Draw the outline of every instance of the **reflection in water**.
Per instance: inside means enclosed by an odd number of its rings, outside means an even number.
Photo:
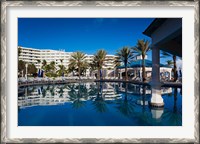
[[[68,93],[70,101],[72,101],[72,104],[73,108],[78,109],[85,106],[85,101],[83,100],[87,99],[87,91],[86,87],[81,85],[79,81],[78,85],[69,86],[68,89],[69,87],[69,91]]]
[[[105,84],[101,83],[97,83],[97,95],[93,102],[93,104],[97,112],[103,113],[107,111],[107,107],[106,102],[104,98],[105,98],[105,93],[103,93],[103,85]]]
[[[176,105],[177,99],[177,88],[175,88],[174,91],[174,106],[173,110],[176,114],[177,110],[177,103]]]
[[[178,110],[177,103],[178,93],[178,89],[176,88],[174,88],[174,92],[173,97],[174,101],[173,105],[173,109],[171,110],[166,110],[166,112],[162,115],[162,119],[163,121],[167,121],[171,123],[173,125],[182,125],[182,111]]]
[[[116,107],[122,114],[126,116],[130,116],[134,111],[134,103],[131,98],[131,97],[127,95],[128,87],[128,83],[125,83],[125,91],[124,98],[120,99],[116,101],[117,107]]]
[[[92,124],[92,119],[98,116],[98,121],[103,121],[101,125],[169,125],[182,125],[182,102],[180,98],[179,100],[180,95],[177,88],[162,88],[162,94],[165,101],[165,107],[162,109],[153,109],[149,106],[149,102],[151,98],[151,89],[149,86],[124,83],[103,83],[98,82],[96,83],[76,83],[52,85],[34,86],[19,88],[18,101],[19,125],[27,125],[23,123],[28,123],[23,118],[24,110],[36,110],[38,106],[46,106],[41,108],[40,107],[40,112],[44,112],[44,115],[48,115],[48,111],[50,116],[55,115],[55,117],[64,116],[64,111],[59,108],[63,107],[67,107],[68,112],[73,111],[73,116],[77,118],[78,122],[74,125],[98,125],[98,122]],[[56,106],[59,110],[55,112],[51,109],[50,111],[51,106]],[[85,120],[83,119],[87,119],[87,121],[91,121],[89,124],[79,124]],[[64,119],[59,119],[59,121],[65,121],[70,118]],[[48,125],[57,125],[54,123],[59,123],[58,121]],[[113,119],[111,123],[109,123],[109,119]],[[70,125],[68,122],[62,125]],[[84,116],[87,115],[89,114],[88,119]],[[38,114],[34,112],[36,118]],[[42,121],[41,123],[35,125],[42,125]],[[43,109],[48,108],[47,111]],[[32,124],[26,124],[31,126]],[[37,121],[35,119],[34,123]],[[173,97],[171,96],[173,93]]]
[[[152,117],[153,118],[159,120],[160,119],[162,115],[164,110],[162,109],[164,108],[153,108],[155,109],[151,109]]]

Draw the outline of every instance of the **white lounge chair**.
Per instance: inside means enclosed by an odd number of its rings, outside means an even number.
[[[23,77],[20,77],[18,80],[18,82],[24,83],[28,81]]]
[[[32,77],[28,77],[27,80],[28,83],[33,83],[34,82],[34,78]]]

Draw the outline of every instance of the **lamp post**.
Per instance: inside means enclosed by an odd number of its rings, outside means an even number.
[[[27,78],[27,70],[28,64],[27,63],[25,64],[26,70],[26,80]]]

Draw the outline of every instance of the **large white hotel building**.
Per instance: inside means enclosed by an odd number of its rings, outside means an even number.
[[[58,65],[64,65],[67,70],[69,63],[70,56],[71,57],[72,52],[66,52],[62,50],[58,50],[42,49],[30,48],[18,46],[18,48],[22,48],[21,49],[19,56],[19,60],[22,60],[28,63],[33,64],[37,67],[35,68],[41,68],[43,59],[44,60],[46,60],[47,64],[48,64],[53,61],[54,61],[56,65],[56,69],[58,69]],[[115,56],[113,55],[107,55],[106,57],[106,61],[103,67],[103,69],[105,69],[110,70],[108,71],[114,70],[114,60]],[[94,55],[90,55],[86,54],[86,59],[88,63],[92,62]],[[40,62],[37,61],[40,60]],[[61,62],[62,59],[62,64]]]

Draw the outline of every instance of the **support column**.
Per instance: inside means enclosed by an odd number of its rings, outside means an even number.
[[[152,80],[150,84],[151,84],[152,92],[151,103],[150,101],[151,106],[159,107],[163,107],[164,105],[163,98],[161,96],[161,85],[162,85],[160,81],[160,51],[157,47],[153,47],[152,50]]]
[[[139,77],[141,81],[142,79],[142,68],[140,68],[139,71]]]
[[[168,70],[169,74],[169,80],[171,80],[171,68],[169,72]]]
[[[120,79],[122,79],[122,72],[120,70]]]

